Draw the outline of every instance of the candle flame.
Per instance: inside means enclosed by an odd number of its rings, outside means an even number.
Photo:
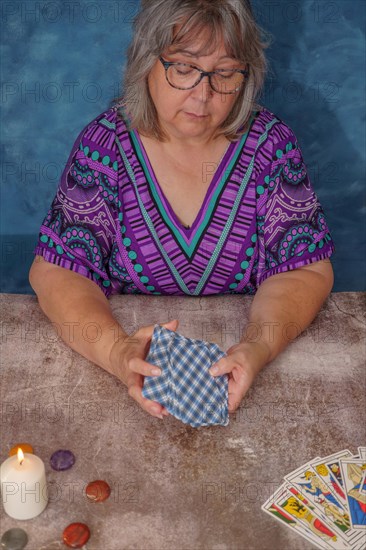
[[[24,458],[24,454],[21,448],[19,447],[18,446],[17,454],[18,460],[20,465],[22,465]]]

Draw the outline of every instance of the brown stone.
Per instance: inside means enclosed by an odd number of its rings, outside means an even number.
[[[89,483],[86,488],[86,495],[88,499],[93,502],[102,502],[109,498],[111,491],[110,486],[105,481],[101,480],[96,480]]]

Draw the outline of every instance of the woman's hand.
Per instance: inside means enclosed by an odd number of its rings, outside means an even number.
[[[286,348],[289,343],[308,327],[320,309],[330,292],[333,284],[333,270],[328,258],[294,270],[272,275],[262,282],[255,295],[250,309],[247,329],[245,333],[245,340],[238,344],[231,347],[227,352],[227,356],[216,363],[217,371],[211,367],[210,372],[215,376],[229,374],[229,412],[235,411],[258,373],[266,364],[272,361]],[[261,336],[259,341],[257,338],[259,328]],[[267,326],[272,326],[273,330],[269,331]],[[255,329],[251,333],[251,326]]]
[[[114,343],[110,353],[110,368],[113,373],[126,384],[130,396],[147,412],[153,416],[160,418],[169,415],[168,411],[160,404],[154,401],[144,398],[142,394],[143,380],[145,376],[160,376],[161,369],[145,361],[145,359],[149,352],[152,337],[154,329],[154,325],[143,327],[128,338]],[[161,325],[169,330],[176,331],[178,324],[178,320],[174,320]]]
[[[258,373],[264,366],[268,362],[270,351],[266,344],[262,342],[244,342],[232,346],[227,352],[227,356],[221,359],[211,367],[209,372],[215,377],[225,374],[229,374],[229,380],[228,391],[229,395],[228,404],[229,412],[234,412],[239,406],[242,399],[249,389]]]

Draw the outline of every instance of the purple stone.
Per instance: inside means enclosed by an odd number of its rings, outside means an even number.
[[[50,459],[51,467],[55,470],[59,471],[66,470],[70,468],[74,465],[75,461],[75,456],[71,451],[67,450],[58,450],[52,454]]]

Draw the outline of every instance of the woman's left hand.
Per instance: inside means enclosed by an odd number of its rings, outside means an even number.
[[[229,392],[228,406],[229,412],[234,412],[239,406],[242,399],[249,389],[259,371],[265,366],[269,359],[270,351],[266,343],[260,342],[243,342],[233,346],[226,352],[227,356],[221,359],[210,368],[209,373],[216,377],[227,373],[229,377],[228,394]]]

